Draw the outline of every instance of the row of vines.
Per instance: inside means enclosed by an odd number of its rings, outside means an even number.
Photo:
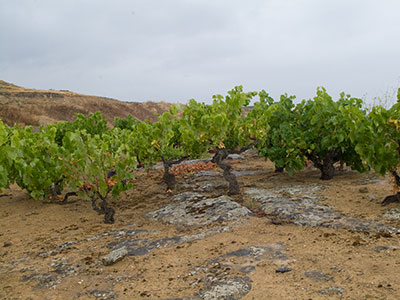
[[[174,189],[176,182],[175,176],[170,171],[172,166],[185,160],[206,157],[213,153],[212,162],[222,169],[224,178],[229,182],[228,195],[240,194],[240,188],[235,176],[231,171],[232,167],[226,160],[229,154],[240,153],[253,147],[258,151],[259,156],[267,158],[274,162],[277,171],[286,170],[290,175],[302,169],[310,160],[321,172],[321,180],[331,180],[335,172],[334,164],[340,162],[360,172],[366,172],[372,169],[383,175],[389,172],[395,179],[396,185],[400,186],[398,170],[400,163],[400,88],[397,103],[388,109],[376,105],[367,111],[362,100],[343,93],[335,102],[324,88],[318,88],[315,98],[295,104],[295,96],[282,95],[278,102],[265,92],[244,92],[242,86],[237,86],[225,96],[215,95],[211,105],[190,100],[184,107],[174,106],[167,112],[158,116],[158,121],[153,123],[138,120],[130,116],[126,119],[116,118],[114,126],[111,130],[100,112],[87,116],[79,114],[73,122],[62,122],[42,128],[34,133],[32,127],[7,126],[0,121],[0,190],[15,183],[35,199],[50,199],[54,202],[66,202],[69,196],[77,195],[91,201],[93,209],[104,216],[105,223],[114,223],[114,210],[109,203],[110,198],[117,199],[120,193],[133,187],[137,168],[151,168],[156,162],[164,162],[164,181],[168,190]],[[400,192],[384,199],[384,204],[400,200]],[[247,108],[255,97],[258,98],[253,107]]]

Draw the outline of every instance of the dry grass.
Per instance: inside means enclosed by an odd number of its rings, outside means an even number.
[[[11,125],[18,123],[37,126],[50,124],[59,121],[72,121],[75,117],[76,113],[88,114],[100,111],[104,114],[109,123],[113,124],[115,117],[126,118],[129,114],[141,120],[145,120],[156,121],[155,113],[159,114],[169,110],[172,104],[162,102],[158,103],[150,102],[141,103],[131,102],[122,102],[114,99],[101,97],[83,95],[67,91],[40,90],[26,89],[0,80],[0,117],[6,124]]]
[[[1,105],[0,114],[0,119],[5,123],[11,126],[15,124],[27,125],[31,125],[38,126],[39,124],[39,120],[32,115],[33,114],[28,113],[21,109],[16,108],[11,106],[5,106]]]

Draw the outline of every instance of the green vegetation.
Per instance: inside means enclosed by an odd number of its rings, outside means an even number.
[[[17,127],[12,130],[10,138],[10,150],[9,155],[13,162],[12,168],[10,173],[14,175],[10,178],[27,191],[33,198],[42,200],[46,198],[52,193],[52,189],[57,185],[62,188],[62,180],[65,173],[62,163],[59,158],[61,148],[56,142],[56,130],[54,127],[45,129],[41,128],[40,132],[33,133],[31,127],[21,128]]]
[[[183,123],[182,138],[184,144],[195,146],[202,151],[207,150],[212,150],[216,153],[211,161],[215,163],[223,170],[223,175],[229,184],[229,195],[239,194],[240,190],[236,177],[231,171],[232,167],[224,161],[229,154],[240,153],[247,149],[254,144],[247,123],[247,118],[243,116],[243,108],[249,105],[250,101],[258,93],[254,92],[244,93],[242,87],[238,86],[231,90],[225,98],[221,95],[214,96],[213,103],[208,105],[191,100],[184,110],[182,120]],[[195,148],[186,147],[185,150],[195,150]]]
[[[293,103],[295,96],[282,95],[277,103],[264,91],[260,93],[260,100],[250,114],[256,124],[255,135],[259,141],[257,147],[260,155],[268,158],[275,163],[277,169],[285,168],[290,175],[297,171],[303,169],[307,161],[311,161],[321,172],[321,179],[326,180],[332,179],[335,170],[334,164],[339,161],[346,164],[352,168],[361,172],[366,171],[359,154],[354,150],[355,144],[350,140],[347,124],[342,111],[345,107],[350,107],[362,114],[362,100],[351,97],[342,93],[339,100],[335,102],[327,93],[324,88],[319,88],[314,99],[302,102],[296,105]]]
[[[100,214],[104,214],[104,222],[109,224],[114,223],[114,210],[108,204],[109,196],[118,197],[121,192],[131,188],[134,177],[133,171],[136,166],[136,158],[132,157],[129,140],[123,138],[123,135],[117,130],[112,130],[107,134],[103,134],[103,136],[96,135],[92,136],[84,131],[67,132],[63,140],[62,159],[65,171],[65,178],[69,188],[73,190],[78,191],[78,195],[92,201],[92,208]],[[99,200],[100,204],[96,204]]]
[[[10,178],[12,176],[11,172],[13,172],[13,155],[12,150],[10,146],[10,128],[6,125],[0,120],[0,154],[1,152],[0,159],[0,193],[3,188],[9,188]]]
[[[191,99],[181,112],[181,107],[172,106],[169,112],[159,115],[156,122],[142,122],[129,115],[126,119],[116,118],[114,128],[110,129],[103,115],[99,112],[88,116],[78,114],[74,122],[64,122],[40,128],[40,132],[33,132],[31,127],[10,127],[0,122],[0,188],[7,188],[15,182],[34,199],[55,201],[66,190],[65,202],[69,195],[77,195],[92,202],[93,209],[104,216],[105,223],[114,223],[114,210],[110,205],[110,199],[117,199],[121,192],[133,188],[136,167],[148,168],[161,161],[164,165],[164,179],[168,191],[172,190],[177,182],[170,170],[171,166],[189,158],[200,158],[214,152],[213,160],[223,171],[223,175],[229,184],[228,195],[240,194],[239,185],[230,165],[225,160],[229,154],[240,153],[255,146],[260,156],[267,158],[275,163],[277,170],[285,170],[291,175],[311,162],[321,171],[321,179],[328,180],[334,177],[336,163],[344,164],[361,173],[372,169],[383,175],[387,173],[393,175],[396,185],[400,186],[398,170],[400,163],[400,88],[397,96],[399,101],[389,109],[375,105],[369,112],[363,108],[363,101],[342,93],[336,102],[323,88],[318,88],[315,98],[295,104],[295,97],[283,94],[277,102],[265,91],[258,92],[244,92],[242,86],[237,86],[225,96],[214,95],[212,104],[200,103]],[[386,198],[383,204],[400,200],[398,193]],[[257,95],[259,99],[248,113],[244,110]]]
[[[365,166],[373,169],[378,173],[382,175],[389,173],[394,177],[396,189],[400,186],[400,180],[398,172],[400,165],[400,103],[397,103],[388,110],[381,106],[377,106],[373,107],[370,113],[366,114],[365,112],[349,107],[343,110],[343,114],[347,122],[350,137],[355,146],[354,149],[361,157]],[[383,204],[387,204],[394,201],[400,201],[400,196],[398,192],[395,196],[391,196],[384,200]]]

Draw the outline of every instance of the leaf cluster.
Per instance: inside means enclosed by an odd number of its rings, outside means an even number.
[[[1,152],[0,159],[0,193],[3,188],[8,188],[9,186],[11,174],[13,163],[13,153],[12,149],[10,145],[10,137],[11,129],[5,124],[0,120],[0,154]]]
[[[394,170],[399,167],[400,161],[400,103],[397,103],[388,110],[381,106],[374,106],[368,114],[364,111],[360,111],[350,107],[342,111],[346,119],[350,137],[355,146],[355,150],[361,157],[364,164],[372,168],[378,173],[383,175],[387,172]]]
[[[104,115],[100,111],[92,114],[88,115],[77,113],[75,121],[69,122],[59,122],[54,125],[49,125],[56,128],[56,142],[60,145],[62,145],[62,141],[67,132],[72,132],[78,130],[83,130],[87,132],[91,136],[98,135],[102,135],[108,131],[107,122]]]
[[[328,161],[332,163],[339,161],[344,162],[356,170],[364,171],[365,167],[350,138],[346,120],[342,112],[346,107],[351,107],[361,113],[362,101],[341,93],[339,101],[334,101],[324,88],[318,88],[316,96],[308,101],[304,100],[296,105],[294,103],[295,97],[285,94],[281,96],[279,101],[275,101],[264,91],[259,93],[260,99],[250,114],[256,124],[254,133],[259,141],[257,147],[260,155],[268,158],[275,163],[277,168],[284,168],[291,174],[304,168],[306,161],[311,160],[317,167],[321,167]]]
[[[209,105],[203,103],[199,103],[192,99],[185,107],[182,118],[182,134],[186,138],[183,138],[185,144],[189,144],[185,139],[189,140],[191,145],[195,145],[201,150],[218,147],[222,145],[228,149],[235,149],[239,147],[245,147],[250,143],[251,139],[249,128],[246,121],[243,108],[249,105],[251,100],[257,93],[255,92],[243,92],[243,86],[238,86],[228,92],[228,96],[217,95],[213,96],[213,102]]]
[[[111,131],[101,137],[98,135],[91,136],[86,131],[77,131],[73,132],[67,132],[63,140],[62,161],[68,175],[68,184],[71,189],[79,191],[82,196],[89,199],[97,197],[105,200],[110,193],[116,197],[123,191],[132,187],[132,181],[134,178],[134,170],[136,167],[136,158],[131,155],[131,150],[128,141],[128,135],[123,135],[118,131]]]
[[[13,162],[11,170],[12,175],[11,179],[17,183],[21,188],[26,189],[31,196],[36,199],[43,199],[49,196],[53,184],[61,180],[65,174],[65,170],[59,158],[60,147],[56,142],[56,129],[52,127],[46,129],[42,127],[39,132],[32,132],[32,127],[14,128],[10,137],[10,148],[9,156]]]

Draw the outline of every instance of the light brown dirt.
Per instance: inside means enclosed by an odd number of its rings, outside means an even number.
[[[110,251],[101,247],[111,241],[113,237],[107,236],[100,239],[73,245],[65,252],[46,257],[37,256],[41,252],[50,250],[67,241],[77,241],[126,226],[137,229],[144,229],[155,232],[150,238],[183,235],[193,231],[189,228],[176,228],[151,221],[144,217],[145,213],[162,207],[168,204],[171,194],[165,192],[160,171],[139,171],[135,188],[126,192],[114,206],[116,210],[116,223],[112,225],[102,224],[102,218],[92,211],[89,203],[79,199],[65,205],[46,204],[29,198],[27,194],[16,187],[2,192],[10,196],[0,196],[0,299],[102,299],[88,293],[92,290],[112,290],[118,294],[117,299],[161,299],[191,296],[202,287],[190,284],[205,274],[190,274],[194,266],[207,264],[214,257],[251,245],[260,245],[281,241],[286,247],[286,255],[292,260],[286,267],[292,268],[291,272],[281,274],[274,272],[279,266],[273,263],[261,262],[249,276],[252,281],[252,289],[243,299],[400,299],[400,236],[322,228],[303,227],[283,222],[278,224],[265,217],[250,217],[248,222],[228,232],[217,234],[204,239],[167,248],[155,250],[144,256],[127,257],[114,265],[106,267],[95,264]],[[348,170],[337,174],[330,182],[322,182],[328,187],[322,192],[327,198],[319,203],[334,207],[338,211],[353,217],[384,221],[400,229],[400,222],[391,220],[382,220],[382,215],[386,210],[400,205],[395,203],[385,207],[379,206],[382,199],[393,192],[390,181],[373,174],[360,174]],[[264,175],[243,177],[239,179],[242,187],[260,182],[270,183],[271,187],[289,183],[320,183],[318,170],[307,169],[292,176],[274,173],[272,164],[261,159],[254,160],[234,163],[234,170],[250,168],[269,171]],[[79,266],[80,273],[66,277],[53,288],[36,287],[37,281],[23,281],[24,274],[33,270],[43,273],[52,272],[51,261],[58,258],[69,258],[71,263]],[[316,282],[305,276],[303,272],[317,270],[331,277],[331,282]],[[339,286],[345,290],[342,295],[322,295],[317,291],[332,286]],[[239,195],[236,201],[256,210],[258,205]],[[179,185],[191,178],[191,173],[177,177],[177,189],[173,194],[181,192]],[[389,246],[393,248],[378,252],[373,249],[379,246]],[[362,187],[368,187],[368,193],[360,193]],[[370,179],[374,179],[368,184],[359,183]],[[141,238],[150,237],[146,233]],[[6,242],[12,244],[4,248]]]
[[[11,126],[15,124],[39,126],[57,123],[59,121],[73,121],[76,117],[76,113],[88,114],[100,111],[105,117],[109,124],[114,124],[114,117],[126,118],[129,114],[142,121],[146,120],[155,121],[157,120],[156,114],[160,114],[169,110],[172,104],[163,102],[125,102],[110,98],[86,95],[76,93],[69,91],[26,89],[0,80],[0,119],[5,123]]]

